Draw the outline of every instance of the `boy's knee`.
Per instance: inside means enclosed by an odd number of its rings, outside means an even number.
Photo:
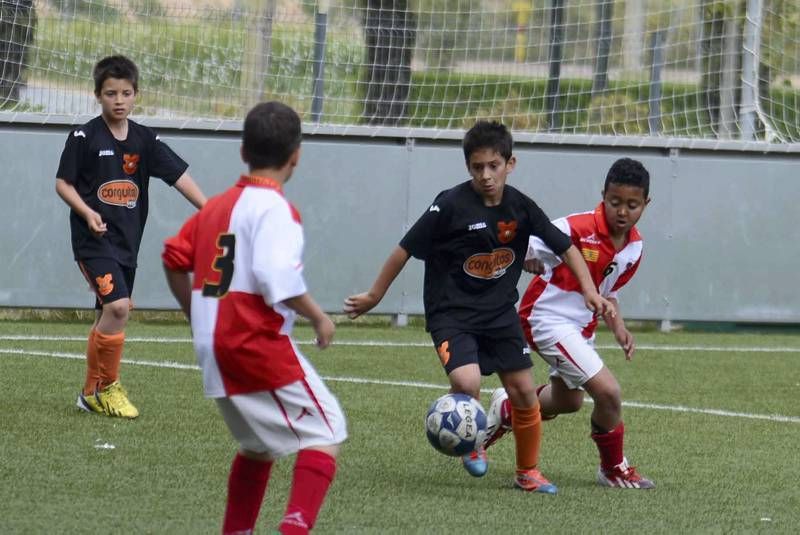
[[[110,315],[109,319],[122,322],[127,321],[129,313],[129,299],[121,299],[108,304],[103,307],[103,313]]]
[[[559,404],[559,412],[564,413],[571,413],[578,412],[582,407],[584,399],[582,391],[576,391],[579,395],[570,395],[561,400]]]
[[[621,393],[619,387],[613,387],[594,392],[592,396],[594,402],[597,407],[604,410],[618,412],[621,410]]]
[[[456,383],[451,385],[452,392],[456,393],[460,393],[468,395],[478,400],[480,399],[480,386],[462,383]]]
[[[470,395],[476,399],[480,399],[481,376],[477,365],[460,366],[452,370],[448,373],[448,377],[451,387],[451,391]]]
[[[506,389],[510,402],[512,406],[525,409],[539,406],[539,401],[534,387],[531,385],[529,386],[524,386],[520,388],[506,387]]]

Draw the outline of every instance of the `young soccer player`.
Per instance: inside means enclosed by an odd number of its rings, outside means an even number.
[[[594,401],[591,417],[591,437],[599,450],[600,462],[597,478],[599,485],[606,487],[649,489],[655,486],[652,481],[640,475],[628,462],[623,453],[624,426],[621,417],[621,396],[619,384],[594,348],[594,334],[598,319],[582,306],[578,283],[548,245],[534,236],[530,241],[529,254],[537,265],[530,268],[541,272],[528,286],[520,305],[519,316],[529,344],[550,366],[550,383],[537,388],[543,419],[551,419],[560,414],[579,411],[583,403],[585,390]],[[603,318],[623,350],[627,360],[631,359],[635,351],[634,337],[626,327],[619,309],[617,293],[634,275],[639,267],[642,251],[642,239],[635,226],[649,202],[649,173],[640,162],[627,158],[616,160],[607,173],[601,201],[593,211],[571,215],[554,221],[555,226],[571,236],[572,244],[580,249],[587,262],[595,286],[612,304],[616,315],[604,314]],[[491,414],[506,414],[509,410],[507,397],[501,389],[493,392]],[[512,423],[507,417],[487,443],[495,442]]]
[[[298,451],[289,502],[278,530],[285,534],[307,533],[313,526],[336,471],[336,454],[347,435],[345,418],[338,403],[290,337],[296,313],[311,320],[320,349],[331,344],[335,326],[308,293],[302,274],[303,235],[299,213],[284,197],[282,187],[289,179],[300,158],[301,122],[294,110],[275,101],[256,105],[245,118],[241,155],[251,171],[225,192],[211,199],[205,207],[186,222],[178,234],[166,241],[163,256],[167,282],[190,322],[206,396],[214,398],[227,426],[240,447],[230,471],[223,533],[252,534],[274,461]]]
[[[379,302],[411,256],[425,261],[424,298],[426,325],[451,385],[451,391],[465,393],[479,399],[481,376],[497,372],[510,397],[517,464],[515,485],[522,490],[554,494],[558,491],[537,469],[541,433],[540,415],[532,377],[529,369],[532,365],[515,310],[517,287],[530,235],[539,236],[574,272],[584,290],[585,304],[589,309],[606,312],[610,304],[600,297],[592,282],[585,262],[567,236],[551,224],[535,202],[505,182],[517,163],[512,152],[512,137],[504,125],[496,122],[479,121],[467,132],[463,141],[464,156],[471,179],[439,194],[390,255],[370,290],[347,298],[344,309],[353,318],[370,310]],[[485,450],[481,449],[462,458],[467,472],[476,477],[484,475],[488,468]]]
[[[56,192],[69,206],[72,249],[79,268],[96,294],[96,318],[88,336],[86,381],[77,399],[77,406],[82,410],[114,417],[135,418],[139,413],[119,381],[119,371],[137,263],[138,252],[148,212],[148,189],[150,176],[154,176],[175,187],[190,203],[199,208],[205,203],[205,197],[187,171],[188,164],[159,139],[154,131],[129,119],[138,90],[138,69],[130,59],[122,56],[111,56],[102,59],[95,65],[93,73],[95,95],[101,107],[101,115],[71,132],[67,139],[57,172]]]

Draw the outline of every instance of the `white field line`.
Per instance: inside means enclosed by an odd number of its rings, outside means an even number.
[[[711,352],[749,352],[772,353],[800,353],[800,347],[732,346],[703,346],[689,345],[685,346],[673,345],[637,345],[637,350],[650,350],[683,352],[688,351]],[[341,346],[368,347],[421,347],[432,348],[432,342],[401,342],[360,340],[334,340],[334,345]],[[86,341],[86,336],[52,336],[30,335],[0,335],[0,341],[52,341],[79,342]],[[125,342],[134,343],[191,344],[192,338],[127,337]],[[620,349],[617,345],[600,345],[595,348],[602,349]],[[313,345],[314,341],[296,341],[300,345]]]
[[[768,415],[738,412],[722,410],[645,403],[629,401],[623,401],[622,406],[685,413],[692,413],[778,422],[800,423],[800,417],[779,415]],[[388,386],[420,388],[440,390],[445,393],[450,386],[438,384],[409,381],[392,381],[351,377],[343,377],[327,376],[322,378],[327,381]],[[81,360],[85,359],[85,354],[58,352],[36,351],[17,349],[0,348],[0,354],[48,357]],[[123,359],[124,363],[131,365],[200,371],[198,366],[168,361],[146,361]],[[492,389],[483,389],[482,391],[488,393]],[[592,400],[587,398],[587,402],[591,404]]]

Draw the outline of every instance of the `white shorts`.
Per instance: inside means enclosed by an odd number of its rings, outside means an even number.
[[[537,352],[550,366],[550,377],[560,377],[571,390],[581,388],[584,383],[596,375],[604,366],[602,359],[595,349],[592,340],[587,340],[578,332],[568,335],[551,345],[545,347],[537,346]]]
[[[308,367],[304,378],[281,388],[215,399],[224,420],[234,438],[245,449],[259,453],[267,453],[273,460],[310,447],[336,445],[347,439],[346,419],[337,400],[315,372]]]

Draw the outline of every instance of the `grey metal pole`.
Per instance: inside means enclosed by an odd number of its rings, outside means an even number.
[[[596,37],[597,45],[593,77],[592,94],[593,98],[604,92],[607,88],[608,84],[608,66],[612,35],[613,1],[609,0],[604,0],[597,5],[597,33]]]
[[[746,8],[744,32],[742,47],[741,101],[740,106],[741,131],[740,136],[742,140],[755,140],[756,124],[756,117],[758,105],[758,65],[762,2],[761,0],[748,0]]]
[[[550,132],[560,128],[560,122],[558,105],[560,78],[560,70],[562,59],[562,47],[564,39],[564,28],[563,24],[565,7],[564,6],[564,0],[552,0],[551,13],[551,19],[549,55],[549,73],[548,82],[546,90],[546,106],[548,113],[548,125]]]
[[[263,99],[265,88],[265,81],[269,71],[271,56],[272,29],[276,11],[277,0],[244,0],[247,8],[245,13],[247,29],[241,67],[240,89],[242,94],[242,104],[246,110]]]
[[[311,120],[315,123],[319,123],[321,119],[324,99],[324,70],[326,41],[327,19],[329,0],[319,0],[315,20],[314,51],[313,74],[312,103],[311,108]]]
[[[660,104],[662,92],[662,86],[661,75],[664,65],[664,48],[663,43],[664,39],[665,29],[659,29],[652,33],[652,60],[649,90],[649,115],[648,120],[650,135],[656,135],[661,132],[662,123],[661,118]]]

